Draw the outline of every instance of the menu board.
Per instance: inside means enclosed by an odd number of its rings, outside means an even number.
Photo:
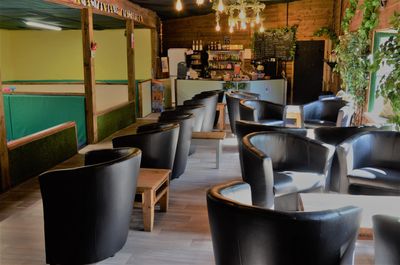
[[[262,60],[272,58],[289,61],[293,59],[291,53],[295,46],[295,38],[296,30],[292,28],[286,28],[282,29],[270,30],[263,33],[255,33],[253,41],[254,53],[254,60]]]

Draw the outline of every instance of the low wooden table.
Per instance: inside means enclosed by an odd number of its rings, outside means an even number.
[[[192,135],[192,143],[196,145],[214,146],[216,149],[216,167],[218,170],[220,162],[222,151],[222,142],[224,138],[225,140],[226,134],[224,131],[214,131],[210,132],[193,132]]]
[[[144,230],[151,232],[153,228],[154,220],[154,214],[155,206],[159,201],[160,205],[160,210],[165,213],[168,209],[169,185],[169,181],[171,170],[167,169],[157,169],[141,168],[140,171],[137,182],[136,195],[141,197],[141,201],[135,201],[134,206],[142,208],[143,214],[143,218]]]
[[[372,240],[373,238],[372,216],[376,214],[392,215],[396,216],[400,216],[400,197],[392,196],[373,196],[359,195],[337,194],[311,193],[300,193],[300,210],[307,211],[318,211],[330,209],[335,209],[347,206],[356,206],[363,209],[361,223],[359,233],[359,239],[366,240]]]

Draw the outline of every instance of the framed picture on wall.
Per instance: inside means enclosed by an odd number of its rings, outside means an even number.
[[[168,73],[169,71],[168,61],[168,57],[161,57],[161,63],[162,73]]]

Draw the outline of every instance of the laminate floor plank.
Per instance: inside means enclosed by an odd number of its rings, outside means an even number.
[[[127,241],[124,247],[113,257],[98,263],[104,265],[213,265],[214,261],[210,231],[208,222],[206,202],[206,191],[211,187],[217,184],[234,180],[240,180],[240,168],[236,138],[228,138],[223,141],[223,151],[220,169],[215,169],[215,148],[197,147],[196,153],[189,157],[186,171],[180,178],[172,180],[170,184],[170,202],[168,212],[160,212],[156,206],[154,228],[153,232],[143,232],[142,213],[140,209],[134,209]],[[45,264],[45,256],[43,222],[43,211],[38,180],[34,178],[5,193],[0,195],[0,265],[34,265]],[[356,264],[373,264],[373,241],[357,241]],[[87,146],[79,152],[82,154],[90,150],[111,147],[110,141],[113,137],[134,132],[138,125],[150,122],[142,119],[139,123],[132,125],[108,138],[100,144]],[[71,159],[56,168],[78,165],[83,163],[83,155]]]

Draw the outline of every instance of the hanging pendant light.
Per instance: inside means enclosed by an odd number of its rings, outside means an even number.
[[[259,12],[257,12],[256,19],[255,20],[256,24],[260,24],[261,20],[260,17]]]
[[[266,30],[265,29],[262,24],[260,28],[259,27],[259,32],[262,33]]]
[[[204,0],[196,0],[196,4],[199,6],[203,4],[204,4]]]
[[[218,33],[221,29],[220,25],[218,24],[220,23],[217,23],[216,28],[215,28]]]
[[[247,28],[246,22],[244,21],[242,21],[241,24],[241,29],[244,30]]]
[[[225,6],[224,8],[223,0],[219,0],[217,9],[220,13],[224,12]]]
[[[183,8],[181,0],[177,0],[176,5],[175,7],[177,11],[181,11]]]

